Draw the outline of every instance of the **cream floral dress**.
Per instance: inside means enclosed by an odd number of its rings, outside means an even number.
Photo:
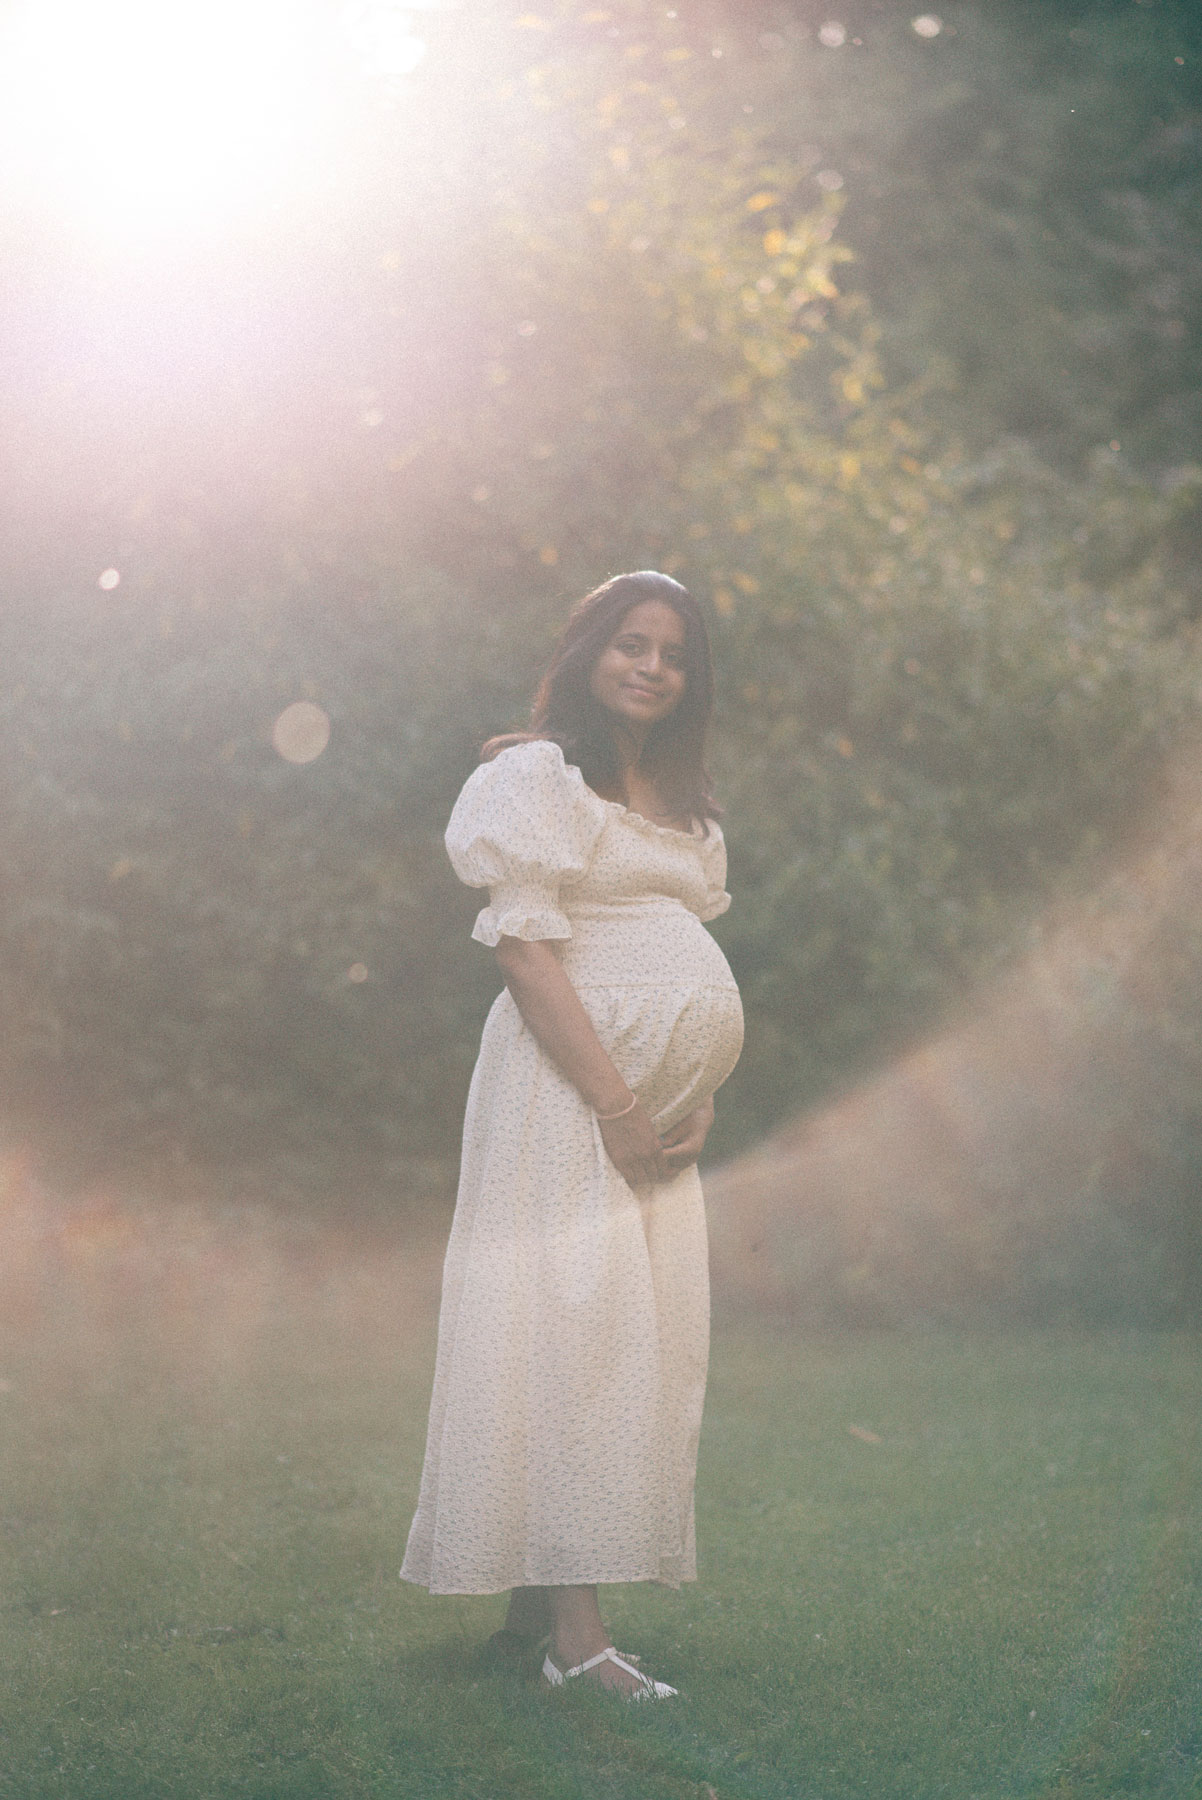
[[[693,1488],[707,1367],[709,1302],[705,1227],[699,1176],[692,1166],[667,1182],[632,1190],[608,1158],[593,1111],[536,1042],[506,989],[490,1010],[468,1098],[459,1191],[444,1271],[437,1359],[421,1490],[401,1575],[438,1593],[490,1593],[516,1586],[695,1579]],[[728,1076],[740,1053],[743,1027],[739,994],[725,958],[702,923],[727,910],[725,849],[720,829],[666,829],[593,792],[554,743],[543,740],[513,746],[473,771],[455,806],[445,840],[462,881],[491,891],[472,936],[494,947],[502,936],[552,941],[609,1055],[662,1132],[678,1122]]]

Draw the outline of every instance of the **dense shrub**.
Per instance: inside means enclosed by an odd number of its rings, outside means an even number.
[[[548,8],[545,19],[481,2],[467,19],[439,15],[428,84],[364,129],[355,191],[371,198],[215,260],[107,286],[84,262],[13,235],[18,349],[0,727],[7,766],[0,1081],[13,1113],[45,1134],[85,1120],[89,1141],[216,1158],[280,1149],[319,1159],[362,1144],[409,1156],[450,1156],[481,1015],[496,982],[489,957],[464,945],[473,906],[444,865],[440,829],[483,736],[517,721],[567,601],[615,568],[659,564],[693,585],[711,609],[722,681],[718,760],[739,905],[719,929],[748,999],[750,1035],[714,1147],[727,1151],[919,1028],[1008,950],[1030,909],[1123,832],[1192,693],[1194,477],[1139,476],[1107,447],[1074,464],[1062,432],[1055,465],[998,414],[971,416],[964,369],[937,342],[923,365],[911,307],[868,299],[860,276],[895,294],[853,182],[851,138],[907,99],[930,124],[947,95],[917,64],[906,19],[880,27],[911,61],[877,60],[869,87],[846,60],[847,142],[802,143],[787,108],[790,83],[815,82],[834,133],[836,67],[797,8],[676,20],[635,5]],[[330,714],[330,748],[306,767],[285,765],[270,745],[277,713],[307,697]],[[859,218],[869,251],[860,272],[840,221]],[[874,179],[900,193],[885,132]]]

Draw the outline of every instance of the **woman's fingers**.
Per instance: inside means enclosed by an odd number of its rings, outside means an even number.
[[[708,1097],[664,1136],[665,1155],[669,1168],[675,1172],[696,1162],[703,1148],[714,1117],[713,1099]]]
[[[634,1185],[640,1185],[664,1179],[667,1170],[667,1163],[663,1150],[657,1146],[654,1152],[631,1159],[630,1165],[632,1172],[627,1178]]]
[[[622,1176],[633,1187],[645,1185],[665,1178],[668,1168],[663,1147],[645,1110],[639,1104],[631,1112],[613,1120],[600,1121],[601,1136],[608,1154]]]
[[[601,1122],[600,1129],[607,1152],[622,1176],[633,1188],[667,1180],[698,1160],[713,1120],[713,1102],[707,1099],[667,1132],[662,1140],[657,1135],[649,1117],[641,1105],[615,1120]]]
[[[640,1161],[624,1165],[616,1164],[619,1172],[632,1188],[653,1185],[667,1178],[671,1172],[665,1163]]]

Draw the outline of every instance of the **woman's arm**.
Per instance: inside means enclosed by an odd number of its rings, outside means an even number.
[[[603,1047],[581,1001],[549,942],[502,937],[495,952],[505,982],[530,1031],[561,1071],[598,1115],[618,1112],[630,1102],[632,1092]],[[670,1165],[655,1129],[641,1103],[618,1118],[599,1121],[602,1138],[611,1159],[631,1187],[664,1180],[677,1169]]]

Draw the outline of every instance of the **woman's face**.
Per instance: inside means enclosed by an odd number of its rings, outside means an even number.
[[[642,736],[674,710],[687,690],[685,623],[672,607],[661,601],[645,601],[634,606],[626,613],[593,667],[589,685],[591,694],[615,719]]]

